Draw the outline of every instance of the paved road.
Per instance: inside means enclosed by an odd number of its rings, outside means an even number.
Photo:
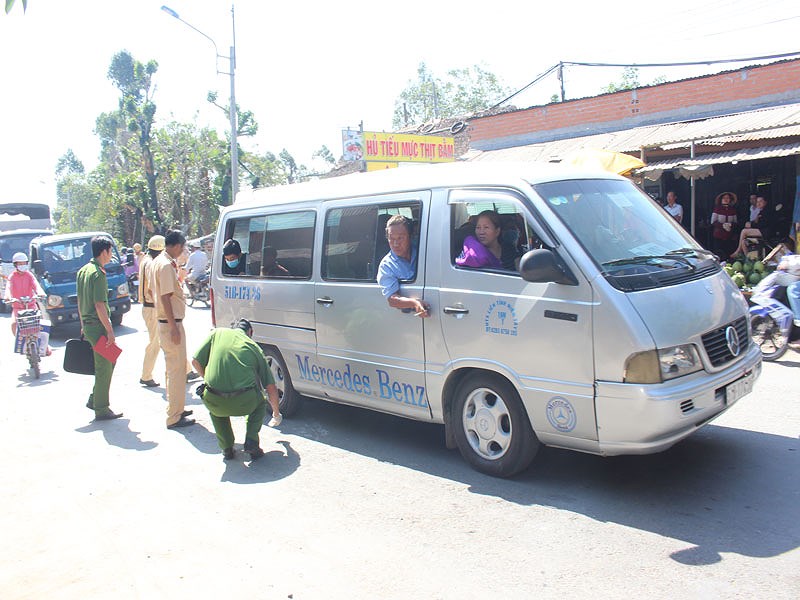
[[[514,480],[497,480],[472,471],[456,452],[444,449],[442,428],[318,401],[308,401],[301,414],[261,436],[267,455],[258,462],[221,460],[207,412],[195,398],[186,397],[200,424],[180,431],[166,431],[163,389],[146,390],[137,384],[145,333],[137,304],[117,333],[124,351],[112,383],[112,407],[125,413],[124,419],[97,424],[84,406],[91,379],[62,372],[63,342],[77,333],[75,326],[56,333],[41,381],[26,376],[24,357],[11,354],[7,314],[0,318],[0,403],[0,473],[4,492],[0,514],[0,598],[354,598],[704,598],[796,598],[800,593],[800,395],[797,391],[800,355],[791,351],[779,363],[767,364],[755,390],[714,423],[667,452],[655,456],[604,458],[553,449],[542,449],[530,470]],[[211,326],[208,309],[188,309],[189,348],[194,348]],[[238,443],[243,440],[244,422],[235,420]]]

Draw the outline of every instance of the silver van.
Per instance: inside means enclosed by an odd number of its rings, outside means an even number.
[[[527,468],[541,444],[605,455],[655,453],[666,449],[710,421],[750,391],[761,370],[760,351],[752,342],[745,300],[712,254],[695,243],[681,227],[631,182],[616,175],[578,172],[557,165],[464,163],[403,168],[242,193],[221,215],[212,270],[213,316],[219,326],[244,317],[254,322],[255,337],[271,360],[286,416],[294,412],[303,395],[443,424],[447,447],[456,447],[478,471],[508,477]],[[430,306],[429,319],[388,306],[376,281],[377,266],[389,250],[385,225],[393,215],[403,215],[413,222],[413,245],[418,258],[414,275],[401,283],[402,295],[422,299]],[[504,244],[517,257],[513,268],[462,267],[457,260],[468,236],[473,236],[476,216],[486,211],[496,214]],[[236,275],[224,275],[222,247],[231,238],[239,242],[245,267]]]

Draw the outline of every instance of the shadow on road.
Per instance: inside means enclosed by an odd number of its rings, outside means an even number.
[[[171,430],[177,433],[183,435],[196,449],[205,454],[216,454],[220,453],[217,443],[215,433],[206,428],[202,423],[196,421],[195,425],[187,427]]]
[[[383,461],[467,484],[472,493],[497,497],[521,505],[541,505],[578,513],[601,522],[611,522],[681,540],[695,546],[672,555],[673,560],[688,565],[711,564],[722,560],[720,552],[732,552],[753,557],[771,557],[800,547],[800,477],[800,446],[799,439],[711,425],[664,453],[643,456],[603,457],[546,447],[541,449],[530,469],[513,479],[504,480],[485,476],[471,469],[457,452],[445,449],[443,426],[411,421],[362,409],[311,400],[305,402],[301,414],[281,424],[280,430]]]
[[[129,428],[130,420],[123,418],[111,421],[93,421],[86,425],[75,430],[80,433],[92,433],[97,431],[101,431],[108,444],[125,449],[140,451],[150,450],[159,445],[153,441],[144,441],[140,439],[140,432],[133,431]]]
[[[249,455],[237,448],[236,458],[225,462],[226,468],[222,476],[221,481],[243,484],[249,484],[271,482],[279,480],[289,476],[299,468],[301,460],[299,455],[291,446],[289,441],[280,440],[275,442],[284,446],[285,452],[274,450],[266,452],[264,456],[255,461],[249,461]]]

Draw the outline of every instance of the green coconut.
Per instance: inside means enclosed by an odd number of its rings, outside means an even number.
[[[734,272],[742,272],[743,266],[742,262],[738,261],[735,261],[732,265]]]
[[[746,283],[746,276],[742,273],[738,272],[733,275],[732,279],[739,289],[744,287]]]

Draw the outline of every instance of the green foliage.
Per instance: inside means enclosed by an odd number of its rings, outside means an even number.
[[[333,155],[326,145],[324,145],[312,154],[312,158],[319,158],[331,165],[334,165],[336,161]]]
[[[56,169],[58,203],[54,215],[59,232],[101,229],[107,231],[123,244],[131,245],[167,228],[179,228],[190,238],[205,235],[216,229],[220,207],[231,204],[230,141],[227,133],[221,137],[213,129],[200,129],[194,124],[171,122],[159,127],[155,125],[156,104],[152,102],[152,78],[158,68],[154,60],[143,65],[126,52],[120,52],[113,57],[108,76],[120,92],[118,109],[101,114],[96,118],[95,131],[100,141],[100,164],[87,175],[82,162],[70,149],[57,162]],[[306,180],[310,173],[284,149],[278,157],[271,153],[260,156],[239,149],[239,167],[249,174],[249,182],[255,188]],[[239,136],[255,135],[258,125],[252,112],[239,110]],[[323,147],[327,153],[329,162],[333,162],[332,155]]]
[[[409,81],[407,86],[400,94],[395,103],[393,126],[397,129],[414,123],[419,124],[439,118],[448,118],[480,111],[488,108],[496,101],[510,93],[495,75],[477,65],[468,68],[449,70],[444,78],[435,78],[424,63],[419,64],[416,81]]]
[[[5,0],[5,13],[8,14],[11,10],[15,4],[15,0]],[[21,3],[23,7],[23,12],[26,12],[27,6],[27,0],[21,0]]]
[[[639,88],[643,85],[655,85],[667,82],[666,78],[662,76],[656,77],[650,84],[641,84],[639,80],[639,71],[638,67],[624,67],[620,82],[611,82],[600,90],[601,93],[608,93]]]

